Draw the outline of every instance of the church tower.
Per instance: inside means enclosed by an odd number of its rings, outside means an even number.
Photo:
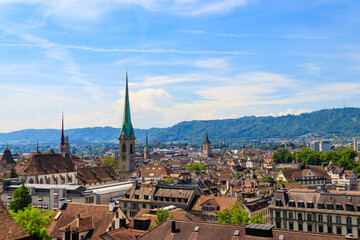
[[[211,156],[211,145],[210,141],[208,137],[208,135],[206,132],[205,142],[204,140],[203,147],[203,155],[206,159],[207,158]]]
[[[69,154],[70,156],[70,148],[69,139],[68,135],[64,135],[64,114],[62,114],[62,128],[61,141],[59,145],[60,153],[64,158],[66,154]]]
[[[131,172],[135,171],[135,137],[133,127],[131,122],[130,107],[128,87],[128,74],[126,71],[126,78],[125,97],[124,110],[123,121],[120,135],[119,140],[119,172],[120,180],[123,181],[127,180]]]
[[[150,157],[150,153],[148,143],[148,135],[146,132],[146,138],[144,152],[144,159],[148,159]]]

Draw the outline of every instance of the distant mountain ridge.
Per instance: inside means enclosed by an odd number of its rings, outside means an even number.
[[[181,122],[171,127],[165,128],[135,129],[135,135],[138,141],[144,141],[147,130],[149,137],[149,141],[164,142],[171,142],[182,141],[190,143],[203,143],[206,131],[208,132],[211,143],[216,143],[224,139],[228,142],[230,141],[249,140],[262,140],[271,138],[290,139],[309,136],[318,137],[329,137],[333,136],[344,137],[360,137],[360,108],[338,108],[334,109],[326,109],[298,115],[290,115],[275,117],[259,117],[251,116],[235,119],[192,121],[187,121]],[[35,144],[38,139],[40,143],[58,143],[60,139],[61,130],[55,129],[27,129],[8,133],[0,133],[0,143],[5,144]],[[66,134],[68,134],[70,139],[70,143],[90,142],[117,142],[120,132],[120,128],[104,127],[91,127],[85,128],[70,129],[66,130]]]

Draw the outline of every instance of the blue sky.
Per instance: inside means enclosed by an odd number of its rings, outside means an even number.
[[[97,126],[121,127],[126,66],[129,70],[130,96],[133,123],[136,128],[166,127],[185,120],[235,118],[250,115],[272,115],[297,114],[325,108],[342,107],[344,100],[346,106],[360,107],[360,0],[174,0],[170,1],[162,0],[66,0],[0,0],[0,77],[1,107],[0,133],[29,128],[61,128],[61,110],[65,111],[67,129]]]

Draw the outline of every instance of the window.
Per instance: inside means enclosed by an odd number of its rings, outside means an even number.
[[[333,204],[331,203],[327,203],[326,206],[327,209],[330,210],[334,209]]]
[[[323,215],[318,215],[318,222],[323,222]]]
[[[336,222],[337,224],[341,224],[341,217],[340,216],[336,216]]]
[[[357,224],[360,225],[360,218],[357,218]]]
[[[289,219],[292,220],[293,218],[293,213],[291,211],[289,214]]]
[[[123,143],[122,148],[122,153],[126,153],[126,145],[127,144]]]
[[[276,211],[276,217],[279,218],[280,218],[280,212],[278,211]]]
[[[346,204],[346,211],[351,211],[351,212],[355,211],[355,210],[353,206],[354,205],[348,204]]]
[[[312,215],[311,214],[307,214],[307,219],[308,221],[312,221]]]
[[[288,202],[288,206],[291,207],[297,207],[295,205],[295,201],[291,200]]]
[[[341,227],[336,227],[336,233],[341,235],[342,234],[342,230]]]
[[[323,233],[323,225],[319,225],[319,232],[322,233]]]
[[[352,222],[352,218],[351,217],[347,217],[346,220],[347,224],[350,224],[351,226]]]
[[[281,222],[277,221],[276,224],[276,228],[281,228]]]
[[[347,234],[352,234],[352,227],[348,226],[350,227],[347,227]]]
[[[132,155],[135,151],[134,150],[133,144],[131,144],[130,147],[130,152]]]
[[[318,203],[318,209],[325,209],[325,207],[323,203]]]
[[[143,204],[143,208],[146,208],[146,204]]]
[[[298,213],[298,220],[302,220],[303,218],[302,217],[302,213]]]
[[[281,200],[277,199],[276,202],[276,206],[282,206],[282,204]]]
[[[341,204],[336,204],[336,210],[339,211],[343,210],[343,208]]]
[[[312,232],[312,225],[310,224],[308,224],[308,231],[311,232]]]
[[[298,204],[298,208],[304,208],[305,206],[303,201],[298,201],[297,206]]]
[[[124,202],[123,205],[126,209],[127,206],[127,202]]]
[[[357,212],[360,212],[360,206],[357,206]]]
[[[299,223],[298,226],[298,230],[301,231],[303,230],[303,226],[302,223]]]
[[[307,208],[314,208],[313,202],[307,202],[306,205]]]
[[[289,225],[289,229],[292,230],[294,229],[294,226],[292,222],[290,222]]]
[[[328,233],[333,233],[332,228],[332,226],[328,226]]]

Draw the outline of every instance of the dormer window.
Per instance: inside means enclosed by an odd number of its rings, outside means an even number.
[[[343,208],[341,204],[339,203],[337,203],[336,206],[336,210],[339,211],[343,210]]]
[[[314,208],[313,202],[310,202],[310,201],[306,203],[306,208]]]
[[[288,206],[291,207],[297,207],[295,205],[295,201],[294,200],[290,200],[288,203]]]
[[[332,203],[327,203],[326,205],[326,209],[329,210],[333,210],[334,208]]]
[[[281,207],[282,205],[282,201],[280,199],[276,199],[276,206]]]
[[[297,204],[298,208],[304,208],[305,206],[304,202],[302,201],[298,201]]]
[[[322,202],[318,203],[318,209],[325,209],[324,203],[320,203]]]

